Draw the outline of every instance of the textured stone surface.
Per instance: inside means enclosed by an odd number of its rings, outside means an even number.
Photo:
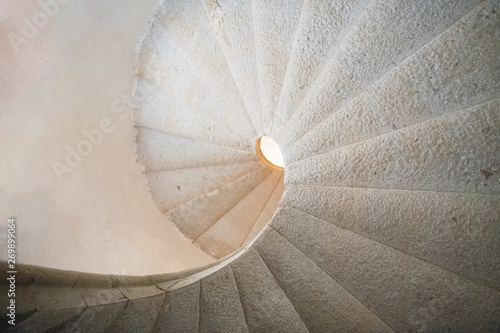
[[[284,175],[282,174],[275,187],[271,195],[267,201],[259,216],[255,222],[251,230],[245,239],[244,243],[246,243],[253,239],[258,233],[262,231],[272,218],[278,206],[282,196],[284,189]]]
[[[246,174],[252,173],[263,166],[259,161],[251,162],[193,168],[186,168],[175,170],[152,172],[146,174],[152,195],[161,211],[164,212],[178,205],[193,199],[206,193],[214,190],[238,179]]]
[[[178,289],[167,291],[165,301],[162,306],[153,330],[155,332],[187,332],[199,332],[199,310],[200,288],[200,281],[196,282]]]
[[[498,100],[459,112],[447,115],[348,146],[289,165],[284,183],[297,184],[313,184],[352,187],[386,188],[416,190],[500,194],[499,172],[500,166],[500,152],[496,143],[500,138],[500,115],[498,111]]]
[[[259,136],[263,135],[262,130],[262,123],[260,105],[260,95],[258,83],[257,61],[256,57],[252,10],[252,2],[244,0],[203,0],[211,25],[225,55],[228,66],[230,69],[232,77],[245,104],[247,114],[249,115],[251,121]]]
[[[248,332],[247,326],[234,276],[230,266],[226,267],[211,275],[201,280],[200,303],[200,332]]]
[[[456,332],[494,332],[500,330],[500,292],[487,287],[478,285],[471,281],[390,247],[338,227],[291,208],[284,208],[273,222],[273,227],[332,277],[337,282],[392,328],[396,331],[437,332],[449,331]]]
[[[155,286],[150,286],[146,287],[126,288],[120,288],[120,290],[128,299],[125,309],[122,311],[106,330],[106,332],[148,332],[152,331],[165,298],[165,292]]]
[[[479,7],[440,35],[370,87],[367,91],[359,95],[287,149],[287,162],[291,162],[391,131],[492,100],[500,97],[500,48],[497,36],[500,30],[500,15],[486,15],[492,8]]]
[[[256,55],[258,63],[258,69],[260,93],[263,127],[263,131],[265,135],[270,135],[271,126],[281,93],[283,80],[285,76],[290,55],[292,51],[293,43],[303,4],[303,0],[252,0],[253,8],[254,27],[255,35]]]
[[[138,155],[142,162],[146,167],[146,171],[154,171],[169,170],[185,168],[193,168],[213,165],[254,161],[255,159],[255,154],[241,150],[237,148],[231,148],[188,138],[169,135],[168,133],[153,130],[145,128],[138,128]]]
[[[265,264],[256,250],[251,248],[231,265],[234,273],[247,323],[250,332],[308,332],[308,330],[281,288]]]
[[[72,326],[75,320],[77,320],[85,309],[86,305],[80,294],[71,288],[45,287],[29,287],[29,291],[32,293],[34,302],[36,307],[36,312],[27,319],[16,325],[18,332],[32,332],[37,331],[41,332],[58,327],[66,329]]]
[[[203,109],[193,108],[187,101],[181,100],[173,93],[166,92],[142,78],[137,78],[132,107],[134,111],[134,120],[137,125],[166,132],[173,135],[186,136],[196,139],[232,147],[237,147],[241,145],[242,138],[231,132],[223,123],[208,116],[207,112],[203,112]],[[250,150],[254,147],[249,146]]]
[[[229,126],[233,132],[247,139],[250,133],[256,134],[249,115],[254,110],[246,110],[244,100],[236,84],[225,54],[214,33],[202,1],[196,0],[189,0],[181,2],[169,1],[164,2],[157,16],[167,33],[184,52],[184,57],[200,75],[207,88],[214,92],[214,96],[218,101],[219,108],[197,108],[205,112],[216,112],[219,120],[223,126]],[[202,99],[207,97],[203,94],[196,98],[188,97],[186,101],[197,103],[203,103]],[[191,85],[191,81],[182,81],[187,86]]]
[[[474,7],[475,2],[466,0],[458,2],[453,0],[425,1],[414,2],[411,6],[397,0],[395,1],[372,1],[366,8],[358,24],[352,30],[342,44],[338,53],[331,59],[329,64],[315,83],[286,127],[278,137],[283,150],[291,143],[303,135],[309,130],[326,118],[344,104],[401,62],[441,33],[448,27],[452,25]],[[348,93],[337,92],[336,87],[339,80],[345,81],[351,87]],[[333,92],[335,97],[331,99]]]
[[[500,226],[499,222],[500,212],[500,196],[477,195],[454,193],[330,187],[308,186],[291,186],[283,199],[284,205],[288,205],[340,227],[396,248],[403,252],[439,266],[494,288],[500,291],[499,271],[500,257],[496,254],[500,253]]]
[[[282,172],[275,171],[254,188],[242,199],[207,230],[193,242],[198,245],[207,253],[217,258],[221,258],[235,251],[242,246],[244,242],[265,206],[265,205],[273,191],[278,180],[280,179]]]
[[[255,245],[269,269],[306,325],[310,332],[394,332],[361,303],[351,295],[335,281],[290,243],[278,234],[274,229],[270,228],[268,232],[265,232]]]
[[[348,32],[357,21],[368,1],[364,0],[324,1],[305,0],[303,6],[296,34],[292,53],[284,80],[278,108],[276,112],[276,121],[278,126],[286,122],[296,109],[332,55],[336,52]]]
[[[177,225],[183,233],[190,238],[195,239],[201,235],[235,205],[242,199],[256,186],[266,178],[272,172],[263,168],[262,169],[243,177],[238,180],[190,201],[168,212],[167,217]]]

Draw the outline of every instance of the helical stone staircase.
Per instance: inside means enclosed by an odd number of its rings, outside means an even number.
[[[157,207],[187,238],[218,260],[208,266],[185,272],[140,277],[90,274],[19,265],[17,325],[1,331],[40,332],[500,332],[500,2],[464,0],[403,1],[399,0],[252,0],[168,0],[160,4],[138,47],[135,69],[137,77],[133,95],[138,157]],[[284,172],[260,163],[254,145],[261,136],[271,136],[280,146],[286,163]]]

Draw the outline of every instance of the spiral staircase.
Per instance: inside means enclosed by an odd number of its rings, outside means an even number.
[[[168,0],[160,4],[137,49],[135,88],[133,92],[134,121],[137,127],[137,154],[157,207],[191,241],[217,260],[213,264],[184,272],[138,277],[94,274],[18,265],[17,327],[2,327],[2,331],[35,332],[500,332],[500,1],[495,1],[304,0]],[[285,161],[285,172],[261,163],[254,144],[263,135],[272,137],[281,147]]]

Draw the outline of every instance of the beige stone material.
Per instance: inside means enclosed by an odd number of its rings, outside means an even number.
[[[479,332],[493,332],[500,328],[500,292],[481,285],[400,251],[311,216],[291,208],[281,210],[279,216],[273,220],[273,227],[296,247],[330,275],[336,281],[395,331],[409,331],[414,330],[419,332],[436,331]]]
[[[281,288],[255,249],[251,248],[231,265],[234,273],[247,323],[250,332],[262,331],[269,332],[308,332],[308,330]]]
[[[248,332],[247,326],[234,276],[230,266],[226,267],[211,275],[201,280],[200,303],[200,332]]]

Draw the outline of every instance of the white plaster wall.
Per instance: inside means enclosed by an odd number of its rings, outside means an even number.
[[[135,154],[135,132],[122,96],[130,96],[134,76],[132,65],[136,44],[156,6],[157,0],[132,1],[90,0],[60,1],[58,10],[44,24],[41,4],[51,1],[15,0],[0,0],[0,139],[1,144],[0,175],[0,259],[6,260],[5,237],[8,217],[15,216],[17,220],[17,262],[64,269],[101,273],[132,274],[140,275],[176,271],[208,263],[212,259],[182,237],[157,209],[151,199]],[[58,178],[53,168],[54,162],[66,164],[66,146],[74,148],[85,139],[83,132],[98,128],[104,120],[111,127],[110,132],[103,135],[102,143],[94,146],[91,153],[83,158],[80,164]],[[37,18],[40,26],[35,37],[23,36],[22,30],[28,20],[33,23]],[[9,38],[9,33],[15,33],[19,43],[16,48]]]

